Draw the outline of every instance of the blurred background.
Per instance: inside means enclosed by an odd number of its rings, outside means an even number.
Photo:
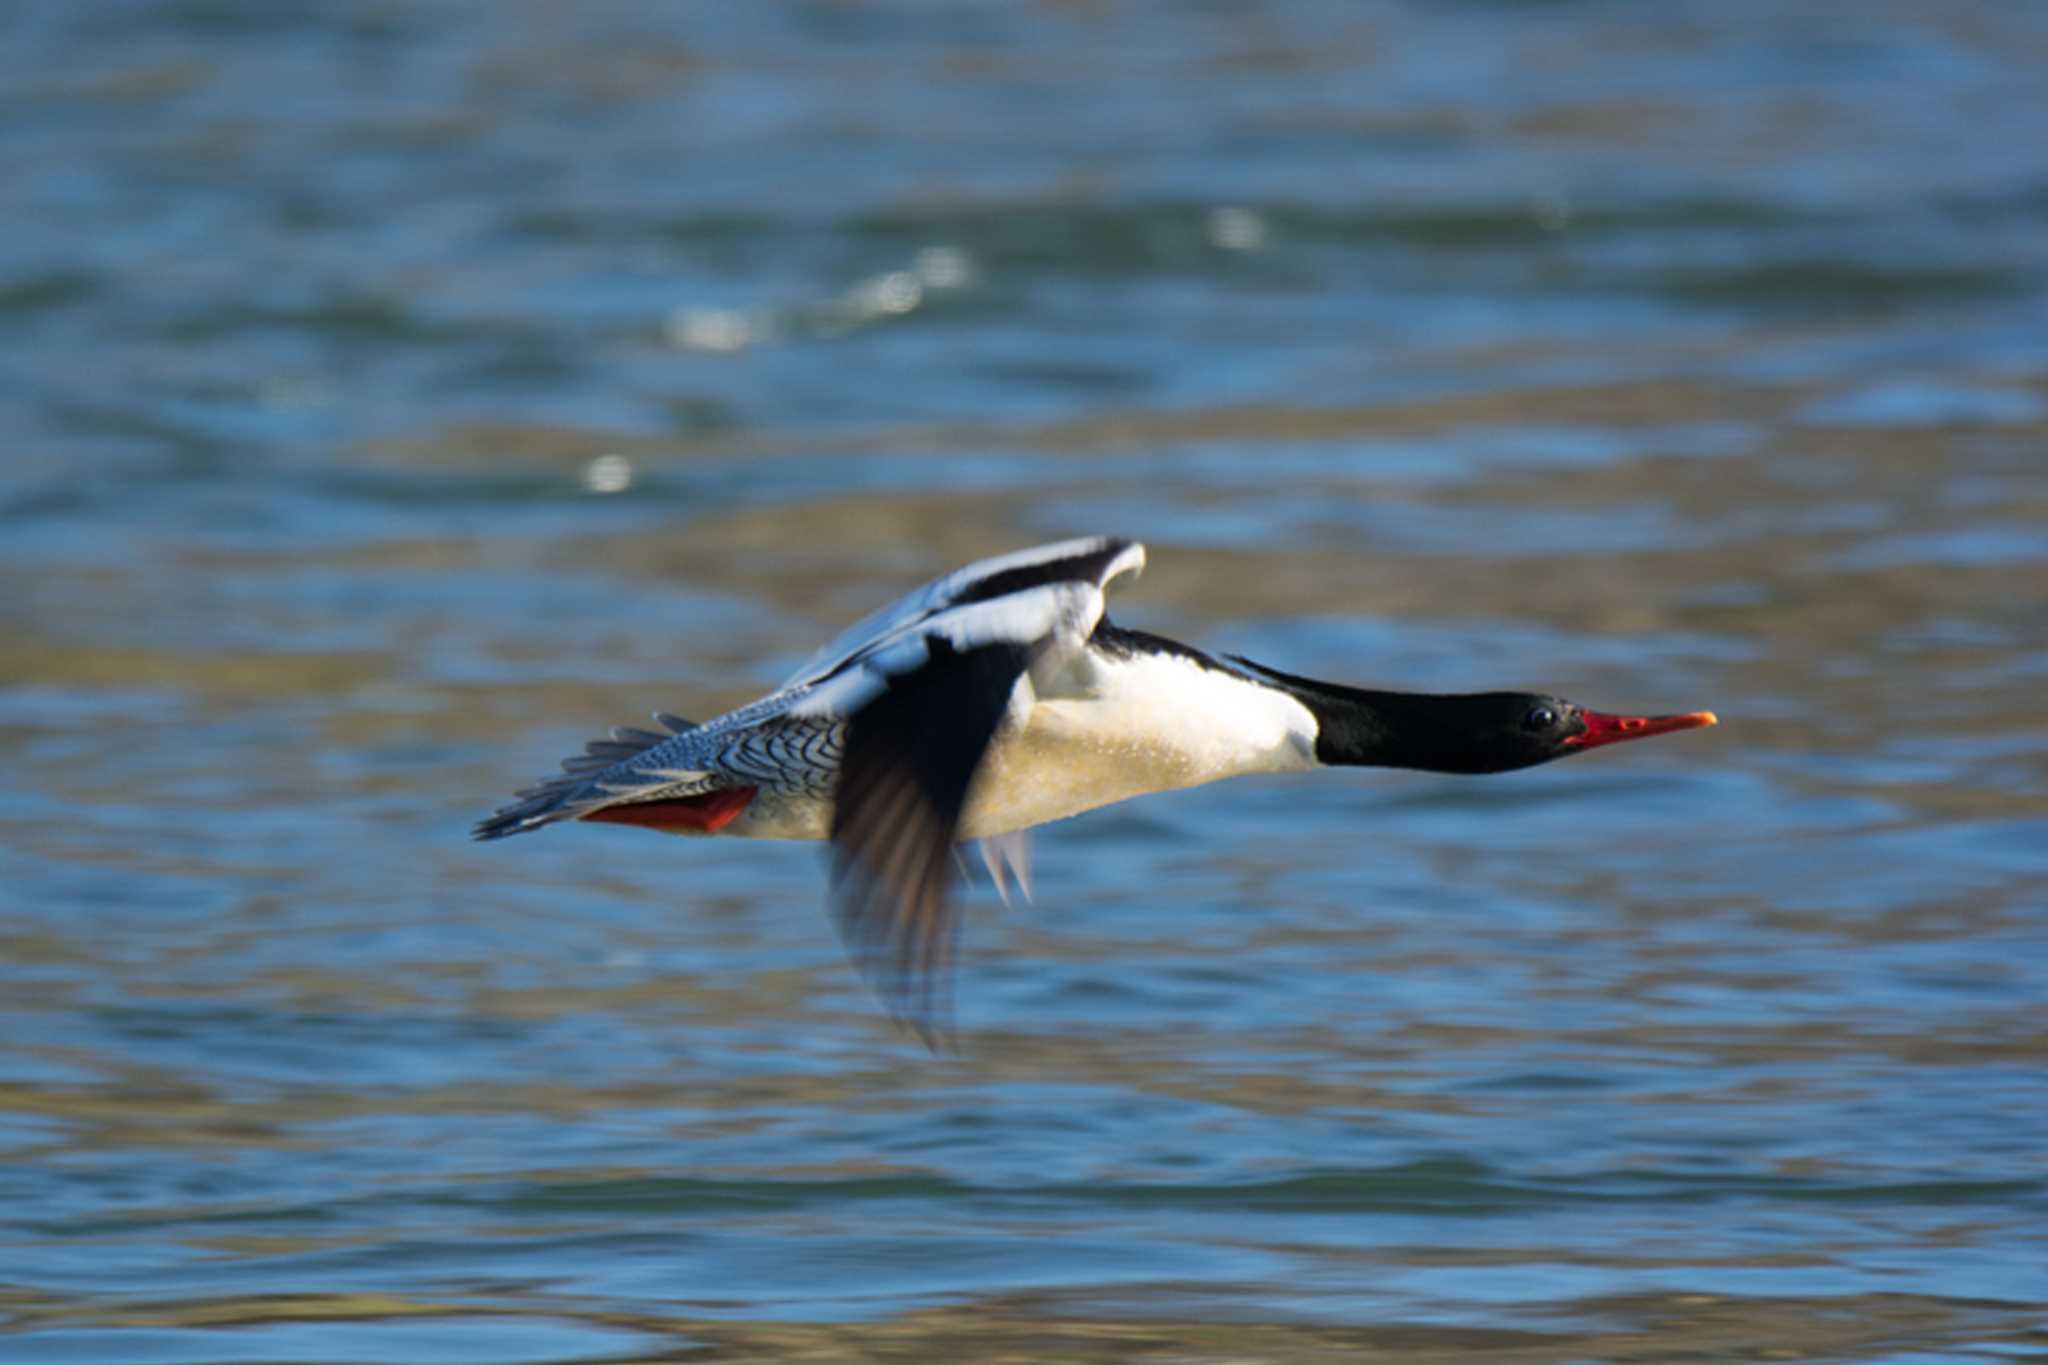
[[[1159,1359],[2002,1359],[2048,1354],[2048,724],[2048,7],[2004,3],[1496,2],[631,4],[10,0],[0,29],[0,1354],[10,1362]],[[1376,773],[1239,782],[1118,807],[1041,832],[1034,908],[971,891],[956,1057],[935,1059],[886,1024],[840,956],[812,847],[690,843],[597,826],[474,847],[467,825],[608,724],[713,712],[767,688],[837,626],[970,557],[1092,531],[1144,537],[1153,559],[1117,619],[1317,676],[1403,688],[1545,687],[1604,708],[1720,711],[1721,728],[1487,781]]]

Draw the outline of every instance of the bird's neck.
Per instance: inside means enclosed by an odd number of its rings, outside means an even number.
[[[1492,694],[1438,694],[1361,689],[1288,674],[1252,664],[1265,681],[1291,694],[1311,712],[1317,723],[1315,758],[1326,766],[1366,766],[1467,774],[1500,771],[1506,765],[1474,740],[1498,706]]]
[[[1448,773],[1483,773],[1497,770],[1497,763],[1471,743],[1472,723],[1480,700],[1478,696],[1339,689],[1343,695],[1297,695],[1318,719],[1317,758],[1327,765],[1386,767]]]

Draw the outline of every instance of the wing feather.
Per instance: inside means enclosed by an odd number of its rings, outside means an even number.
[[[1034,588],[1060,585],[1093,587],[1098,595],[1117,575],[1142,568],[1146,557],[1142,544],[1124,538],[1092,537],[1053,543],[979,561],[944,576],[855,623],[834,637],[783,684],[783,691],[814,685],[844,670],[848,664],[922,626],[949,608],[992,601]]]
[[[937,636],[922,667],[894,678],[849,723],[832,824],[832,909],[848,948],[891,1014],[933,1045],[949,1031],[949,973],[957,931],[950,895],[953,845],[975,773],[1030,662],[1030,647],[1005,641],[959,649]]]
[[[934,1045],[946,1028],[957,925],[950,901],[950,872],[959,823],[976,772],[1028,669],[1053,668],[1084,644],[1103,615],[1103,591],[1116,577],[1143,568],[1145,548],[1131,539],[1096,537],[1040,546],[981,561],[944,576],[845,630],[774,693],[699,725],[663,711],[654,714],[661,731],[622,726],[563,763],[563,774],[525,789],[475,828],[476,838],[497,838],[588,815],[622,803],[684,798],[729,786],[762,784],[828,795],[838,766],[831,833],[834,917],[855,958],[892,1014]],[[1022,835],[999,851],[1029,895]]]

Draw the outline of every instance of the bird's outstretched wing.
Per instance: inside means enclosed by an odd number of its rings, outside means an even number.
[[[1084,645],[1103,614],[1103,590],[1110,580],[1143,564],[1143,548],[1132,541],[1100,539],[1071,542],[969,566],[863,626],[861,645],[814,674],[793,680],[805,692],[789,714],[828,713],[848,717],[832,825],[832,909],[852,954],[891,1013],[935,1046],[948,1030],[949,976],[956,930],[951,891],[954,846],[983,756],[1005,722],[1029,713],[1033,673],[1058,669]]]
[[[528,789],[476,827],[477,838],[496,838],[564,820],[620,818],[611,809],[698,800],[777,781],[773,762],[752,762],[753,749],[795,735],[806,780],[832,781],[831,758],[839,760],[831,828],[834,915],[852,953],[891,1012],[935,1046],[945,1028],[947,980],[955,933],[950,894],[952,852],[983,756],[1006,720],[1025,716],[1035,695],[1031,677],[1053,677],[1083,650],[1103,615],[1103,591],[1114,578],[1143,566],[1143,545],[1124,539],[1100,537],[1055,543],[984,560],[948,574],[844,631],[774,693],[697,726],[663,714],[664,733],[622,728],[564,763],[565,772]],[[1000,856],[1024,878],[1023,833],[999,835]],[[730,808],[701,809],[692,828],[715,831]]]
[[[1062,586],[1092,590],[1096,615],[1100,616],[1100,590],[1122,573],[1142,568],[1146,558],[1142,544],[1123,538],[1093,537],[1053,543],[978,561],[945,575],[851,625],[834,637],[783,683],[777,695],[799,694],[843,673],[866,658],[928,628],[961,607],[998,603],[1038,588]],[[1085,609],[1085,599],[1075,598],[1075,604]]]
[[[984,644],[960,652],[938,640],[924,666],[899,677],[855,716],[849,728],[832,823],[832,910],[851,953],[891,1013],[933,1045],[949,1030],[949,973],[957,927],[950,899],[953,845],[974,775],[1030,661],[1030,648],[1016,643]]]

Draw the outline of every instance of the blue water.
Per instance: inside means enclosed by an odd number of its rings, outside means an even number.
[[[2048,740],[2040,724],[2048,574],[2048,10],[1906,3],[1844,16],[1758,4],[815,5],[18,3],[0,15],[0,760],[0,1359],[16,1362],[1154,1359],[2017,1359],[2048,1352]],[[1046,538],[1099,531],[1143,536],[1152,560],[1116,618],[1319,677],[1414,688],[1542,687],[1617,710],[1717,709],[1722,727],[1490,780],[1359,774],[1239,782],[1117,806],[1040,833],[1034,906],[971,887],[954,1056],[893,1031],[839,953],[815,848],[679,841],[597,826],[477,847],[467,825],[607,725],[743,702],[851,619],[958,562]]]

